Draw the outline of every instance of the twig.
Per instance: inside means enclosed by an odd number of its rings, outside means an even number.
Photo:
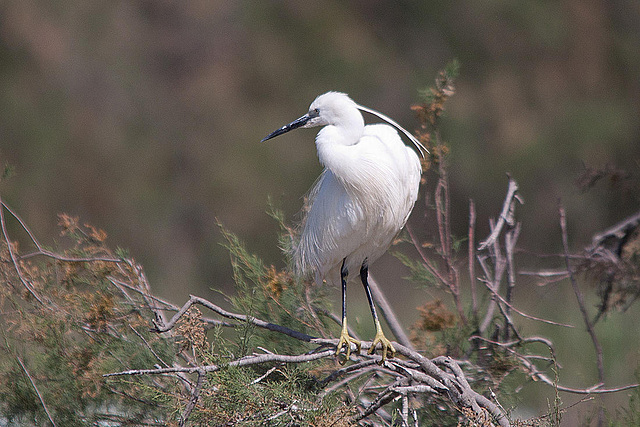
[[[604,369],[602,348],[600,344],[592,324],[589,317],[583,295],[579,287],[575,278],[570,264],[569,255],[568,238],[566,226],[566,215],[563,207],[560,203],[559,207],[560,223],[562,235],[562,240],[565,257],[565,261],[570,281],[580,309],[585,325],[590,336],[596,353],[598,374],[599,381],[604,383]]]
[[[375,365],[369,361],[381,362],[381,357],[377,355],[352,355],[355,360],[365,360],[350,372],[347,368],[341,373],[352,372],[356,375],[371,369],[390,375],[398,375],[394,372],[401,373],[402,382],[396,384],[410,385],[407,381],[418,381],[437,393],[449,398],[457,405],[470,408],[477,412],[486,409],[496,417],[502,426],[509,426],[508,419],[495,404],[472,390],[466,379],[460,376],[462,372],[455,361],[449,361],[446,368],[453,371],[455,375],[445,372],[434,363],[411,348],[394,342],[397,352],[411,360],[406,362],[398,359],[385,362],[386,367]],[[211,309],[221,315],[231,319],[249,322],[259,327],[274,331],[320,346],[315,352],[296,355],[284,355],[273,353],[246,356],[221,365],[211,365],[192,367],[177,366],[153,369],[137,369],[105,374],[104,377],[132,375],[203,374],[220,370],[223,366],[238,367],[269,363],[304,363],[325,358],[335,358],[336,339],[320,339],[248,316],[228,312],[204,299],[193,296],[168,322],[162,330],[167,331],[174,327],[179,318],[194,304],[199,304]],[[363,413],[370,414],[374,412],[382,405],[394,399],[399,394],[388,387],[386,391],[379,394]],[[362,350],[371,348],[372,342],[362,342]],[[397,366],[400,370],[389,371]],[[191,398],[197,389],[197,384]],[[333,347],[323,350],[327,346]]]
[[[42,396],[32,378],[19,356],[14,355],[16,359],[20,365],[23,371],[29,380],[38,397],[39,400],[49,420],[54,427],[57,427],[46,405]]]
[[[369,359],[344,367],[333,372],[324,379],[319,382],[323,386],[346,374],[356,371],[361,370],[366,367],[374,365],[376,361],[372,359]]]
[[[447,277],[446,284],[453,297],[459,319],[464,324],[468,323],[466,317],[460,296],[460,290],[459,275],[456,267],[454,263],[452,250],[453,246],[450,219],[450,197],[446,164],[446,160],[442,148],[442,142],[439,131],[436,127],[433,132],[438,150],[440,154],[438,164],[439,179],[435,190],[436,217],[440,242],[440,255],[444,262],[447,273]]]
[[[414,348],[410,340],[406,334],[393,310],[390,305],[386,297],[380,288],[376,280],[369,274],[369,285],[374,300],[380,309],[381,313],[390,329],[396,338],[398,342],[410,348],[414,349]]]
[[[473,336],[469,339],[481,340],[494,345],[500,346],[515,356],[522,364],[525,369],[529,371],[530,376],[535,380],[538,380],[561,391],[574,394],[603,394],[614,393],[639,387],[640,384],[633,384],[612,388],[602,388],[602,383],[597,384],[590,387],[581,389],[562,386],[542,372],[538,370],[534,363],[529,359],[539,358],[539,356],[529,355],[523,355],[510,348],[515,345],[538,342],[545,344],[551,351],[553,356],[554,350],[550,343],[547,339],[539,337],[534,337],[526,338],[520,341],[514,341],[506,343],[499,342],[479,336]]]
[[[188,403],[183,413],[180,417],[179,426],[182,427],[185,425],[199,398],[200,393],[206,376],[204,371],[198,371],[198,377],[196,385],[193,390],[192,394]]]
[[[458,275],[457,270],[453,266],[453,261],[450,259],[451,265],[447,268],[451,267],[450,274],[450,278],[448,279],[434,266],[421,246],[417,238],[410,225],[406,223],[405,229],[409,235],[414,247],[420,256],[424,266],[429,272],[442,286],[447,288],[454,298],[454,302],[461,320],[466,324],[466,317],[463,310],[459,296]]]
[[[509,232],[505,234],[505,248],[507,267],[507,288],[505,298],[507,302],[511,303],[513,296],[513,292],[515,288],[515,278],[514,255],[515,246],[521,229],[521,224],[517,223]]]
[[[396,391],[402,394],[415,393],[434,393],[434,391],[431,387],[423,385],[414,385],[412,386],[399,386],[394,388],[394,391]]]
[[[225,366],[232,367],[240,367],[271,362],[294,363],[300,363],[312,361],[328,357],[333,357],[335,352],[332,348],[323,351],[309,354],[297,355],[264,354],[247,356],[230,362],[224,365],[209,365],[194,367],[175,367],[151,369],[137,369],[105,374],[102,376],[105,377],[139,375],[154,375],[178,373],[184,373],[193,374],[202,371],[206,373],[211,372],[216,372]]]
[[[354,370],[354,373],[350,375],[345,377],[339,381],[332,385],[326,388],[320,392],[319,397],[322,398],[328,394],[348,384],[355,379],[367,374],[369,371],[362,366],[358,367],[360,368]],[[365,362],[373,362],[365,366],[369,366],[373,367],[376,363],[376,360],[369,360]]]
[[[23,285],[29,292],[41,305],[46,306],[37,293],[32,287],[24,276],[19,265],[16,255],[13,250],[12,244],[7,231],[4,213],[4,208],[10,211],[3,202],[0,198],[0,223],[3,235],[4,238],[7,244],[7,248],[12,261],[12,265],[13,265],[20,280]]]
[[[522,204],[522,200],[517,196],[518,184],[508,175],[509,183],[508,189],[500,215],[496,224],[488,238],[481,242],[477,250],[483,250],[494,244],[502,230],[505,222],[511,220],[512,216],[510,213],[513,208],[514,201],[517,200]]]
[[[410,224],[407,223],[404,228],[409,235],[413,245],[416,250],[420,256],[422,261],[427,269],[442,285],[447,286],[447,281],[433,265],[425,252],[419,242]]]
[[[55,253],[44,248],[36,238],[29,228],[19,215],[8,206],[4,201],[0,200],[1,206],[9,212],[19,223],[21,227],[27,234],[32,243],[36,246],[37,251],[33,253],[21,256],[21,258],[26,258],[38,255],[46,256],[60,261],[71,262],[89,262],[98,261],[119,263],[123,261],[122,259],[110,257],[69,257]]]
[[[589,317],[583,295],[574,276],[570,262],[569,256],[568,235],[566,227],[566,216],[565,211],[561,203],[559,203],[559,209],[560,223],[562,235],[562,241],[565,258],[565,262],[569,276],[570,281],[580,309],[585,325],[594,347],[596,355],[596,362],[598,373],[598,377],[600,384],[604,384],[605,380],[604,371],[603,354],[601,346]],[[598,425],[603,427],[605,420],[604,408],[601,404],[598,411]]]
[[[477,413],[479,406],[489,411],[496,419],[501,426],[505,427],[510,425],[508,418],[494,403],[472,390],[463,374],[462,378],[457,378],[443,371],[432,361],[405,347],[400,345],[396,345],[396,350],[401,354],[419,363],[427,375],[431,376],[445,385],[448,395],[454,403],[462,406],[471,408]],[[453,361],[448,359],[447,367],[460,367]]]
[[[469,336],[469,340],[474,340],[478,339],[489,343],[503,347],[512,347],[518,345],[533,343],[541,343],[546,345],[550,349],[552,353],[555,353],[552,342],[545,338],[536,336],[532,337],[523,338],[515,340],[508,342],[500,342],[494,341],[478,335],[474,335],[470,337]]]
[[[378,409],[394,400],[397,395],[397,393],[393,391],[394,386],[398,386],[406,382],[405,378],[397,380],[386,388],[383,392],[378,393],[376,397],[368,406],[363,413],[359,414],[356,418],[356,420],[361,420],[372,414],[378,410]]]
[[[499,295],[499,290],[506,267],[506,263],[501,251],[498,239],[495,239],[485,252],[478,253],[477,258],[479,263],[482,268],[486,282],[494,296],[492,296],[485,314],[484,318],[479,327],[480,332],[486,331],[493,319],[495,310],[497,303],[495,295]],[[493,262],[494,267],[492,272],[488,262],[490,258]],[[490,222],[491,229],[495,231],[495,225],[492,219]]]
[[[518,331],[518,330],[513,321],[509,311],[508,312],[509,307],[501,304],[497,304],[498,307],[503,317],[505,322],[504,327],[504,331],[503,336],[505,340],[509,340],[511,337],[510,331],[513,331],[514,335],[515,335],[516,339],[522,339]]]
[[[267,372],[251,382],[252,385],[256,384],[260,382],[267,377],[277,369],[277,367],[275,366],[271,368],[270,368]],[[269,353],[272,354],[274,353]]]
[[[496,306],[497,304],[505,319],[505,339],[509,339],[509,331],[516,328],[509,328],[509,311],[512,307],[510,303],[515,285],[515,269],[513,256],[520,229],[520,225],[515,222],[515,207],[516,201],[523,203],[517,192],[518,186],[511,176],[507,174],[509,182],[508,190],[497,222],[490,220],[491,234],[479,245],[477,258],[483,270],[487,286],[493,295],[483,319],[479,326],[479,332],[484,333],[492,322]],[[499,295],[499,288],[505,273],[507,274],[507,286],[506,299]],[[505,256],[502,252],[499,241],[499,237],[506,225],[509,229],[505,233]],[[495,298],[504,301],[508,306],[504,309]],[[487,262],[488,258],[492,260],[494,268],[492,272]]]
[[[475,235],[476,213],[474,200],[470,199],[469,202],[469,218],[468,241],[468,265],[472,303],[472,313],[474,322],[478,323],[478,307],[476,283],[475,270]]]
[[[536,276],[544,278],[554,278],[554,281],[560,281],[568,278],[568,272],[564,269],[562,270],[551,270],[529,271],[519,271],[519,274],[522,275]]]
[[[506,301],[500,294],[493,290],[489,283],[483,280],[481,280],[492,294],[494,298],[497,298],[500,302],[504,304],[521,316],[532,320],[541,322],[557,326],[572,328],[574,327],[573,325],[561,323],[545,319],[530,315],[518,309],[514,306]]]
[[[406,391],[404,390],[400,391],[396,388],[395,392],[396,391],[400,392],[402,396],[402,410],[401,412],[403,424],[401,425],[404,427],[409,427],[408,414],[408,396]]]
[[[623,238],[630,231],[640,226],[640,212],[637,212],[611,227],[600,233],[594,235],[592,239],[592,245],[587,250],[588,252],[592,252],[602,245],[607,238],[613,237],[619,240]]]
[[[153,348],[148,342],[132,325],[128,325],[131,330],[140,338],[145,345],[145,346],[151,353],[155,358],[165,366],[169,366],[156,352]]]
[[[172,329],[176,323],[193,304],[199,304],[217,313],[222,316],[227,318],[249,323],[262,328],[281,333],[306,342],[311,342],[315,338],[311,336],[285,327],[258,319],[254,317],[232,313],[227,311],[205,299],[191,295],[189,300],[183,306],[164,326],[156,325],[156,332],[166,332]]]

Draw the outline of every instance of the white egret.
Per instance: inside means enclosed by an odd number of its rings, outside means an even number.
[[[346,289],[349,272],[359,269],[361,281],[365,289],[376,329],[376,334],[369,352],[371,355],[380,343],[383,361],[389,353],[392,358],[396,350],[382,331],[368,284],[368,267],[385,252],[406,222],[417,199],[422,166],[416,152],[404,144],[396,130],[385,124],[365,125],[361,110],[375,115],[397,127],[411,140],[421,155],[426,150],[413,136],[392,120],[380,113],[357,104],[344,93],[329,92],[317,97],[311,104],[307,114],[269,134],[262,142],[294,129],[324,126],[318,133],[315,140],[319,159],[325,168],[310,192],[299,239],[294,245],[292,254],[297,274],[315,273],[315,280],[319,285],[324,280],[337,284],[340,279],[342,290],[342,330],[336,352],[338,356],[344,346],[347,360],[353,343],[359,352],[362,344],[348,334],[347,326]]]

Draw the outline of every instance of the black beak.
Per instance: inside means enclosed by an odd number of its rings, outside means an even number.
[[[285,133],[303,126],[307,123],[313,118],[310,114],[305,114],[305,115],[286,125],[276,130],[261,140],[261,142],[271,139]]]

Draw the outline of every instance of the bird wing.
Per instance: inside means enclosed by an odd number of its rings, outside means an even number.
[[[422,171],[420,160],[416,152],[404,143],[395,128],[385,124],[374,124],[366,126],[360,142],[374,148],[376,144],[380,147],[370,150],[376,155],[370,157],[370,162],[376,165],[365,168],[370,173],[366,180],[369,193],[375,195],[380,219],[372,239],[374,243],[369,245],[369,251],[374,248],[374,252],[367,255],[371,263],[386,251],[408,220],[417,199]]]
[[[357,248],[360,234],[359,225],[363,223],[363,213],[346,189],[343,184],[329,169],[325,169],[309,192],[304,209],[304,217],[300,226],[300,238],[293,248],[293,254],[294,266],[297,274],[304,275],[313,271],[316,275],[316,280],[319,284],[331,269],[340,264],[343,259]]]
[[[334,281],[339,278],[339,271],[342,260],[346,258],[349,271],[357,271],[366,257],[371,263],[385,252],[397,234],[405,224],[417,198],[421,169],[419,159],[415,152],[404,144],[396,131],[388,125],[381,124],[366,126],[363,135],[356,145],[340,147],[344,156],[349,158],[349,162],[341,162],[341,168],[335,171],[326,168],[309,193],[301,226],[300,239],[294,246],[292,256],[297,274],[315,272],[317,284],[324,279]]]

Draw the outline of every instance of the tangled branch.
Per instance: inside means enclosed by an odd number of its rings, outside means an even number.
[[[374,369],[391,380],[371,403],[364,407],[360,419],[374,413],[385,404],[399,396],[415,393],[426,393],[438,395],[450,399],[452,403],[460,408],[470,408],[479,416],[484,416],[486,411],[502,426],[510,425],[507,417],[498,405],[473,390],[458,363],[449,357],[439,357],[431,360],[421,355],[416,351],[399,343],[393,343],[399,355],[405,356],[406,360],[396,359],[387,360],[382,364],[383,370],[375,369],[381,361],[381,357],[377,355],[359,354],[352,353],[351,359],[357,365],[348,369],[342,369],[331,372],[322,383],[326,385],[348,373],[359,376]],[[305,354],[289,355],[273,353],[253,354],[228,361],[225,365],[179,366],[151,369],[135,369],[105,374],[106,377],[137,375],[197,374],[199,379],[204,374],[214,372],[226,367],[244,367],[254,365],[277,363],[290,363],[299,364],[324,359],[333,359],[338,340],[315,338],[303,333],[250,316],[230,312],[203,298],[192,296],[163,327],[156,327],[156,332],[169,332],[193,305],[200,305],[226,318],[239,322],[246,322],[257,327],[280,333],[317,346]],[[362,341],[362,350],[371,348],[372,342]],[[198,394],[193,393],[195,401]]]

